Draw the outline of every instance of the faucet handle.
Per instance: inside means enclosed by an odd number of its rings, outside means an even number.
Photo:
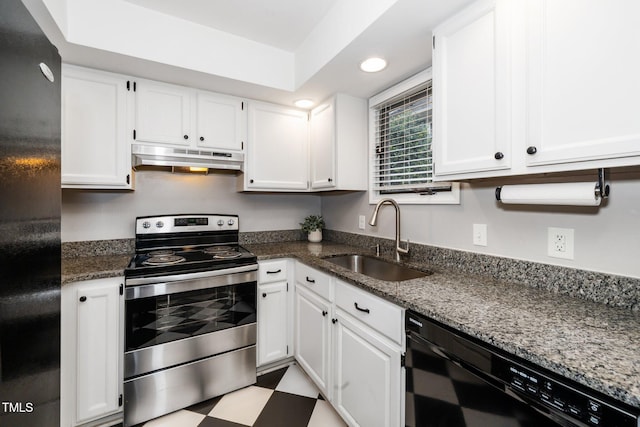
[[[375,249],[375,254],[378,258],[380,256],[381,252],[381,248],[379,243],[378,243],[371,247]]]
[[[400,243],[396,249],[399,253],[405,254],[409,253],[409,249],[410,241],[411,240],[407,239],[405,248],[401,248]]]

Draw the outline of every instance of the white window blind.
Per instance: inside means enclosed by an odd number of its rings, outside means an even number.
[[[399,193],[424,191],[431,185],[433,169],[431,145],[432,137],[432,86],[429,82],[391,99],[375,107],[375,168],[373,176],[373,189],[383,193]]]

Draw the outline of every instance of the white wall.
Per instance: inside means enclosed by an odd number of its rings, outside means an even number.
[[[240,216],[240,232],[297,229],[304,217],[310,214],[319,214],[321,205],[320,196],[300,194],[279,194],[275,195],[240,193],[236,192],[236,177],[232,175],[218,174],[203,175],[181,174],[172,174],[167,172],[143,171],[136,174],[136,190],[132,192],[63,190],[62,203],[62,229],[61,233],[63,242],[128,238],[134,238],[134,224],[136,216],[164,214],[189,213],[213,213],[236,214]]]
[[[635,277],[640,277],[640,172],[618,171],[611,172],[611,198],[600,208],[582,208],[511,205],[505,206],[495,201],[494,193],[496,185],[514,183],[515,179],[506,178],[495,182],[461,184],[461,205],[420,206],[416,205],[401,205],[402,238],[425,244],[558,265]],[[367,193],[356,193],[322,197],[322,211],[329,229],[389,238],[395,238],[395,221],[393,208],[389,206],[382,207],[376,228],[368,225],[374,205],[369,205]],[[575,260],[564,260],[547,257],[547,227],[573,228],[575,232]],[[488,247],[481,247],[472,245],[472,227],[473,223],[488,224]],[[358,215],[366,215],[367,223],[365,230],[358,230]],[[596,180],[595,172],[591,177]],[[586,180],[590,177],[580,177]]]

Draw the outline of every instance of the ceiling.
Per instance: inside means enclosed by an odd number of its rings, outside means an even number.
[[[431,32],[432,28],[474,0],[147,0],[22,0],[60,52],[64,62],[87,66],[134,76],[158,80],[287,105],[306,97],[318,103],[337,92],[368,98],[431,65]],[[384,71],[373,74],[362,73],[358,67],[361,61],[372,54],[382,56],[390,63]]]
[[[254,0],[125,0],[132,3],[189,21],[288,51],[294,52],[332,7],[337,0],[280,0],[274,1]]]

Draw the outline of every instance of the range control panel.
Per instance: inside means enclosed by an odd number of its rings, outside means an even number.
[[[193,232],[232,231],[239,231],[239,221],[237,215],[210,215],[180,215],[166,216],[138,217],[136,220],[136,235],[159,234]]]
[[[610,405],[593,396],[554,380],[542,374],[505,360],[493,360],[492,373],[503,381],[512,390],[524,398],[538,402],[557,413],[562,414],[567,418],[578,420],[588,426],[625,427],[636,427],[640,425],[638,415]]]

